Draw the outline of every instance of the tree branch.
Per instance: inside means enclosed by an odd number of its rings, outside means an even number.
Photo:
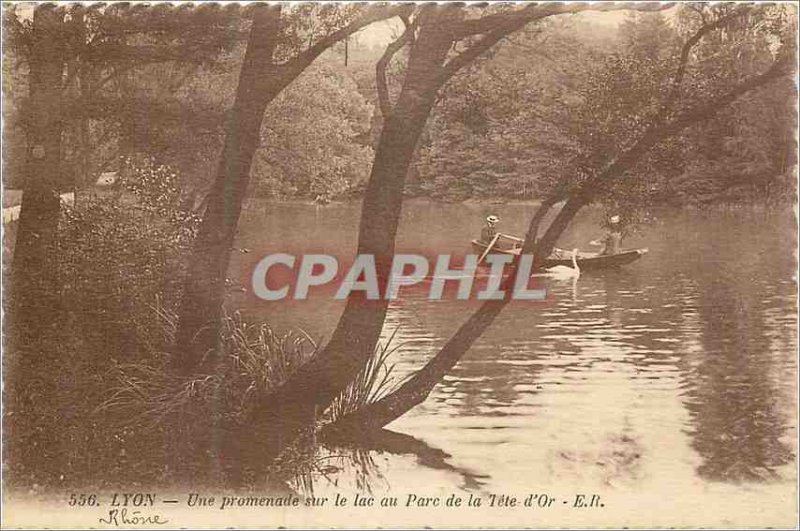
[[[445,83],[462,68],[467,66],[509,34],[520,29],[532,20],[520,17],[509,22],[505,25],[499,28],[493,30],[484,35],[475,43],[448,61],[443,67],[439,82],[441,86]]]
[[[332,45],[358,31],[364,27],[375,22],[399,16],[409,16],[414,10],[414,5],[379,5],[366,8],[364,12],[354,20],[342,28],[331,33],[322,38],[310,47],[282,65],[288,67],[293,71],[297,70],[301,71]]]
[[[734,88],[710,101],[694,106],[683,112],[666,125],[666,133],[671,136],[691,125],[711,118],[721,109],[729,105],[743,95],[780,78],[792,74],[793,57],[784,44],[782,54],[775,61],[769,69],[762,73],[751,77]]]
[[[732,103],[741,96],[792,72],[791,67],[794,63],[792,45],[784,45],[781,55],[768,70],[745,81],[726,93],[712,100],[693,106],[682,113],[674,120],[666,124],[654,124],[646,131],[633,146],[625,150],[600,172],[583,183],[571,197],[537,245],[535,256],[548,255],[563,230],[560,225],[567,224],[582,206],[589,204],[604,187],[630,170],[654,146],[660,142],[679,133],[684,129],[694,124],[711,119],[719,111]]]
[[[397,39],[388,45],[384,53],[376,64],[376,83],[379,103],[379,107],[384,119],[388,118],[392,110],[392,106],[389,95],[386,74],[386,68],[395,54],[407,43],[412,39],[416,27],[414,23],[409,23],[407,17],[403,17],[406,24],[406,28],[403,34]]]
[[[597,11],[601,12],[623,10],[648,11],[660,11],[674,7],[672,3],[666,4],[655,2],[634,2],[628,3],[611,2],[590,4],[578,3],[559,4],[555,3],[541,4],[530,4],[520,9],[493,14],[476,19],[467,20],[461,23],[455,33],[456,39],[462,39],[473,35],[489,33],[510,23],[512,24],[521,19],[527,22],[554,15],[576,13],[586,11]]]
[[[668,113],[670,108],[677,98],[681,86],[686,73],[689,57],[693,48],[702,40],[704,36],[713,31],[723,27],[735,19],[750,12],[752,7],[746,5],[742,7],[738,7],[731,12],[710,23],[705,23],[686,41],[682,47],[677,68],[672,81],[670,91],[655,120],[660,121]]]
[[[793,59],[791,53],[784,53],[768,70],[747,80],[728,92],[713,100],[692,107],[683,112],[678,118],[667,124],[656,124],[648,129],[633,146],[623,152],[594,177],[584,182],[570,198],[550,226],[543,237],[537,242],[534,254],[534,268],[538,266],[542,257],[549,255],[555,243],[565,228],[582,207],[592,202],[598,193],[609,183],[625,174],[654,146],[660,142],[677,134],[689,126],[712,118],[718,112],[741,96],[757,88],[765,85],[790,72]]]
[[[471,63],[502,39],[533,21],[559,14],[579,13],[585,11],[609,11],[626,10],[652,12],[670,8],[674,4],[667,4],[643,2],[635,4],[609,3],[581,4],[577,3],[563,4],[534,4],[518,10],[499,13],[473,20],[462,21],[455,30],[456,40],[479,34],[484,34],[477,42],[451,59],[444,67],[440,81],[442,85],[463,67]]]

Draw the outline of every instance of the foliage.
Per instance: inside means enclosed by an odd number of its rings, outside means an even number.
[[[76,4],[56,8],[60,14],[60,26],[57,33],[60,43],[63,86],[61,97],[64,123],[64,149],[61,167],[63,188],[82,187],[93,182],[98,174],[113,168],[120,156],[142,151],[165,160],[175,152],[197,153],[198,144],[184,141],[175,150],[175,138],[185,140],[200,129],[198,125],[218,118],[222,114],[174,96],[191,76],[213,69],[218,58],[226,54],[242,39],[241,9],[234,5],[224,7],[210,4],[193,8],[164,5],[145,8],[122,3],[110,5],[98,4],[87,6]],[[28,73],[32,43],[35,39],[30,8],[20,5],[4,10],[5,43],[4,58],[13,58],[12,72],[21,75]],[[23,132],[27,127],[28,113],[24,112],[28,96],[17,89],[14,95],[15,105],[4,107],[4,119],[18,124]],[[12,161],[7,165],[6,184],[21,187],[23,148],[11,153]]]
[[[500,45],[492,55],[450,81],[434,113],[426,142],[420,151],[418,191],[443,199],[488,198],[499,197],[540,198],[562,183],[574,169],[570,164],[578,148],[574,130],[577,126],[570,114],[579,96],[577,90],[608,43],[597,36],[578,37],[578,21],[563,23],[553,21],[535,26]]]
[[[122,186],[136,199],[138,208],[149,214],[158,216],[182,231],[179,236],[189,242],[194,237],[196,228],[200,221],[199,217],[192,212],[183,208],[183,199],[181,191],[179,174],[172,168],[163,164],[159,164],[151,157],[146,157],[137,161],[129,157],[122,160]]]
[[[14,470],[15,477],[24,477],[29,482],[50,481],[61,476],[61,482],[79,482],[97,468],[98,460],[111,479],[119,474],[155,473],[154,469],[127,471],[120,457],[134,452],[158,454],[159,434],[147,433],[147,444],[142,444],[143,434],[133,429],[110,425],[105,417],[88,414],[90,409],[105,399],[109,384],[109,371],[122,364],[161,363],[167,358],[162,324],[151,306],[155,300],[162,300],[167,308],[173,307],[179,298],[185,255],[192,242],[194,219],[167,208],[169,195],[153,177],[170,170],[154,165],[153,172],[142,170],[134,193],[119,191],[97,195],[79,194],[73,207],[62,206],[63,213],[50,254],[57,258],[45,273],[59,279],[55,308],[47,315],[48,325],[36,340],[23,345],[7,344],[9,356],[20,363],[35,359],[49,360],[39,366],[28,393],[15,393],[9,409],[15,412],[24,411],[24,415],[18,415],[16,438],[9,441],[15,453],[29,451],[15,446],[19,441],[39,441],[56,436],[51,430],[42,430],[43,424],[57,426],[61,452],[48,460],[54,464],[35,470]],[[54,477],[42,477],[47,472]]]
[[[518,33],[450,82],[432,118],[411,175],[410,192],[446,199],[501,197],[537,198],[580,181],[582,167],[596,165],[640,132],[664,96],[680,45],[704,19],[726,14],[732,5],[691,5],[676,8],[676,16],[631,13],[615,35],[576,18],[543,21]],[[125,156],[144,153],[170,163],[183,176],[182,189],[191,193],[206,188],[216,169],[225,113],[232,100],[246,22],[242,10],[235,7],[133,9],[123,4],[105,7],[69,7],[64,27],[65,101],[72,101],[65,133],[64,183],[85,184]],[[358,190],[368,174],[372,153],[366,146],[375,140],[381,117],[375,108],[374,65],[377,55],[351,43],[351,61],[360,55],[355,68],[344,68],[340,49],[323,55],[269,109],[254,170],[254,192],[269,197],[334,197]],[[786,83],[762,89],[761,94],[733,107],[717,120],[737,125],[706,126],[664,149],[655,159],[685,162],[683,170],[673,167],[646,178],[659,181],[660,197],[692,202],[727,197],[732,186],[746,193],[752,179],[760,195],[779,196],[789,193],[793,123],[788,108],[794,88]],[[677,105],[689,104],[699,95],[712,95],[762,68],[788,26],[786,9],[764,6],[706,38],[696,51]],[[284,7],[279,57],[289,57],[320,36],[354,19],[364,6],[342,9],[306,4]],[[5,11],[6,39],[5,90],[11,97],[5,110],[7,122],[22,126],[26,62],[30,44],[30,21],[16,8]],[[19,180],[25,144],[12,142],[4,162],[6,179]],[[395,91],[402,74],[402,51],[390,65],[390,90]],[[715,157],[724,144],[732,157]],[[728,140],[711,142],[722,134]]]
[[[451,81],[433,117],[416,166],[421,180],[413,184],[413,191],[444,199],[506,197],[541,198],[569,190],[602,169],[643,134],[667,101],[682,45],[703,22],[728,13],[732,5],[681,6],[673,20],[659,13],[631,13],[610,42],[588,42],[571,22],[541,24],[501,44],[492,56]],[[794,163],[794,86],[789,80],[774,83],[741,99],[712,120],[655,146],[624,179],[603,190],[602,202],[639,220],[652,205],[754,199],[785,200],[793,197],[790,173]],[[693,51],[687,73],[672,107],[675,113],[724,93],[747,77],[762,72],[773,59],[777,43],[790,26],[783,8],[764,6],[707,36]]]
[[[57,239],[58,275],[61,280],[61,296],[68,320],[84,334],[92,346],[92,355],[105,363],[111,357],[132,362],[147,347],[140,342],[158,331],[148,316],[150,306],[157,296],[174,304],[178,299],[184,268],[183,260],[192,240],[194,220],[174,214],[169,218],[162,218],[146,211],[128,198],[122,196],[102,197],[89,196],[79,200],[76,206],[65,211]]]
[[[657,117],[661,109],[666,110],[665,119],[718,97],[746,79],[765,71],[774,59],[774,43],[786,25],[764,24],[777,14],[769,6],[746,16],[734,18],[719,31],[711,32],[691,50],[685,76],[679,88],[673,88],[673,77],[679,63],[682,43],[691,37],[700,25],[733,12],[734,6],[687,6],[679,11],[676,23],[670,25],[658,14],[631,16],[626,23],[628,34],[662,34],[655,43],[643,38],[626,40],[622,52],[609,57],[589,80],[591,88],[578,113],[586,125],[582,142],[595,167],[602,168],[620,149],[631,145]],[[780,80],[745,96],[710,120],[692,127],[679,136],[657,144],[625,177],[604,190],[603,201],[638,217],[656,202],[679,205],[725,201],[760,200],[785,200],[790,197],[785,176],[792,163],[789,153],[795,151],[790,132],[796,127],[789,108],[796,91],[789,80]],[[662,36],[667,31],[674,33],[672,38]],[[672,106],[667,108],[670,97],[675,97]],[[597,142],[606,137],[611,143]]]
[[[327,35],[351,22],[365,10],[366,5],[352,4],[341,5],[307,2],[305,3],[287,4],[282,7],[281,15],[282,21],[282,30],[279,36],[279,45],[275,55],[283,62],[293,56],[321,37]]]
[[[358,141],[358,137],[369,130],[372,108],[359,93],[353,79],[341,68],[336,55],[331,54],[321,58],[309,68],[269,106],[262,130],[262,146],[254,162],[254,193],[269,197],[297,196],[315,198],[319,196],[326,199],[339,196],[363,184],[367,179],[372,159],[372,149]]]
[[[244,321],[239,313],[225,316],[220,340],[224,347],[224,357],[215,372],[199,376],[181,377],[173,375],[163,364],[163,359],[155,358],[139,364],[122,364],[115,367],[115,383],[111,388],[111,394],[98,409],[118,418],[125,427],[164,427],[177,417],[184,419],[198,432],[198,436],[207,436],[210,426],[237,422],[242,418],[255,397],[262,396],[281,383],[300,365],[309,359],[316,349],[314,341],[302,331],[278,335],[267,324],[251,325]],[[154,310],[164,328],[164,338],[174,338],[177,317],[175,313],[157,304]]]

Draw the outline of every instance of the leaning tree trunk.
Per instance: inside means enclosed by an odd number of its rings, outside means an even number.
[[[405,181],[415,148],[434,103],[437,91],[441,85],[440,71],[451,43],[433,23],[421,31],[410,53],[404,85],[397,102],[384,123],[362,206],[357,253],[375,257],[380,288],[382,294],[388,279],[395,248],[395,240],[400,218]],[[349,383],[372,354],[382,331],[388,305],[388,300],[366,300],[363,294],[355,293],[348,298],[344,312],[330,340],[323,350],[272,394],[263,398],[257,403],[247,424],[248,431],[255,430],[259,445],[251,450],[266,456],[274,456],[303,429],[312,425],[315,412],[324,410]]]
[[[511,268],[511,273],[500,288],[507,293],[505,299],[487,301],[463,324],[439,352],[421,369],[416,372],[395,391],[383,398],[325,427],[324,436],[336,439],[359,438],[385,426],[425,400],[435,386],[458,362],[474,343],[494,321],[510,300],[508,293],[519,263],[518,256]],[[535,258],[541,252],[539,246],[542,240],[537,240],[539,226],[559,197],[553,197],[543,202],[531,219],[522,248],[524,254],[533,254]],[[566,226],[559,224],[562,232]]]
[[[207,356],[218,348],[220,320],[224,295],[224,280],[239,218],[249,181],[252,161],[259,143],[260,133],[265,108],[284,87],[273,65],[273,55],[279,38],[280,7],[258,7],[255,12],[234,102],[226,123],[224,144],[214,184],[206,199],[207,204],[190,260],[180,310],[175,352],[172,358],[174,368],[178,373],[188,374],[208,367],[197,360],[211,360],[214,356]]]
[[[211,191],[205,200],[207,204],[191,260],[180,311],[175,351],[172,360],[173,370],[186,375],[208,370],[219,352],[219,332],[224,294],[224,280],[240,214],[250,178],[250,169],[258,142],[265,108],[322,53],[340,40],[373,22],[389,18],[408,11],[410,7],[370,6],[358,17],[345,26],[327,35],[289,60],[277,65],[273,56],[280,37],[280,7],[257,6],[233,107],[226,126],[226,136],[216,179]]]
[[[726,93],[696,107],[687,109],[670,122],[654,121],[634,145],[621,153],[607,166],[581,184],[578,189],[569,194],[569,198],[540,239],[533,244],[540,223],[545,213],[540,209],[532,220],[523,245],[523,252],[531,249],[534,256],[533,265],[535,269],[550,254],[557,240],[581,209],[592,202],[606,186],[634,168],[653,146],[679,133],[690,125],[706,121],[714,117],[719,110],[729,105],[739,97],[786,74],[790,64],[789,54],[778,58],[768,70],[747,80]],[[457,363],[472,344],[494,320],[507,303],[507,299],[487,302],[469,319],[431,360],[393,393],[326,427],[326,431],[333,437],[359,436],[363,433],[382,428],[425,400],[436,384]],[[549,201],[542,206],[550,209]]]

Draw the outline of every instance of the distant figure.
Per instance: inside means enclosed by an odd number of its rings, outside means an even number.
[[[595,240],[590,242],[591,245],[604,245],[604,247],[600,254],[603,255],[613,255],[621,252],[621,248],[622,234],[619,227],[620,218],[617,214],[609,218],[609,225],[607,233],[600,240]]]
[[[486,218],[486,226],[482,229],[481,234],[481,242],[488,244],[492,242],[497,233],[495,226],[499,221],[498,217],[494,215],[491,215]]]

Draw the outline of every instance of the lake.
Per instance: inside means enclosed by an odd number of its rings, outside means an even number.
[[[512,302],[423,404],[387,427],[392,431],[380,448],[350,454],[334,449],[319,457],[322,464],[313,484],[315,492],[335,491],[408,493],[415,489],[438,495],[545,492],[564,500],[578,492],[600,494],[607,508],[564,513],[542,511],[517,525],[599,525],[613,512],[615,525],[783,525],[796,506],[797,308],[794,213],[790,209],[728,210],[665,211],[622,243],[625,248],[648,247],[650,252],[640,261],[620,269],[586,273],[577,282],[546,280],[546,302]],[[266,254],[319,252],[348,257],[355,251],[359,204],[313,205],[252,202],[243,215],[238,246],[251,252],[235,254],[229,277],[246,285],[254,263]],[[535,205],[442,204],[410,200],[405,207],[396,251],[427,254],[470,254],[469,240],[478,236],[486,214],[498,214],[500,231],[522,236]],[[384,331],[385,340],[394,333],[394,373],[398,378],[423,365],[478,306],[473,302],[427,299],[427,290],[407,290],[391,305]],[[266,321],[279,330],[300,327],[322,343],[334,328],[343,305],[327,296],[311,296],[308,301],[266,302],[245,293],[231,293],[229,303],[253,319]],[[592,250],[588,243],[599,235],[600,210],[590,210],[581,214],[559,243],[560,248]],[[408,516],[402,524],[421,523]]]

